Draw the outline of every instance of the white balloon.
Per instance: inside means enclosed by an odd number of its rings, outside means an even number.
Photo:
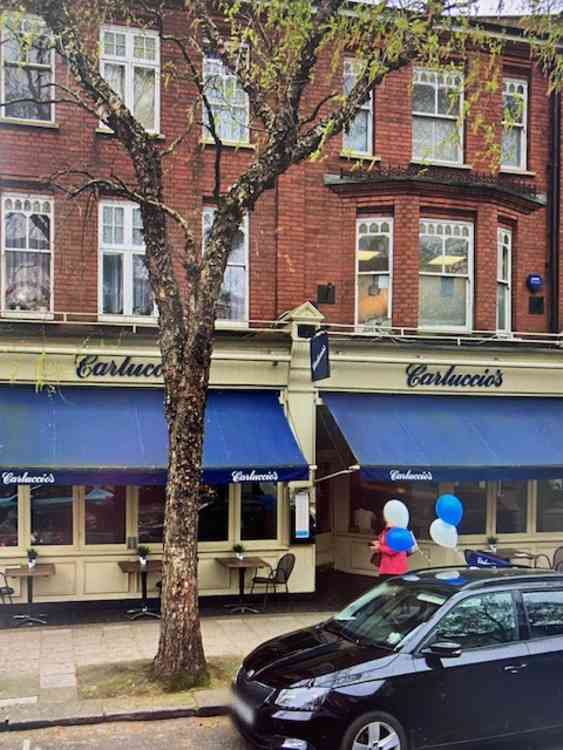
[[[399,500],[393,499],[384,504],[383,515],[385,520],[389,526],[406,529],[409,523],[409,512],[405,504]]]
[[[458,534],[455,526],[446,523],[440,519],[436,519],[430,526],[430,535],[433,541],[440,546],[452,549],[456,549],[458,542]]]

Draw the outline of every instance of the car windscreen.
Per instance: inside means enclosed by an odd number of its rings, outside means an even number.
[[[400,578],[386,581],[376,586],[336,615],[328,624],[329,628],[343,637],[361,644],[371,645],[396,650],[417,630],[432,617],[454,592],[450,592],[441,587],[428,585],[421,582],[413,583]]]

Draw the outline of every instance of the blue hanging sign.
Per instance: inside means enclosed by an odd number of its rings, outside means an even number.
[[[314,382],[325,379],[330,377],[330,362],[329,341],[327,331],[321,331],[313,336],[310,341],[311,377]]]

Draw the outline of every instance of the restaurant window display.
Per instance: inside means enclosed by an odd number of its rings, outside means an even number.
[[[525,481],[498,481],[496,488],[496,534],[525,533],[527,530],[528,483]]]
[[[18,491],[17,486],[0,486],[0,547],[16,547],[18,544]]]
[[[563,531],[563,479],[550,479],[538,482],[537,501],[537,532],[559,532]]]
[[[480,481],[478,482],[460,482],[454,484],[453,494],[460,499],[464,507],[464,514],[458,529],[459,535],[482,535],[486,533],[487,527],[487,481]]]
[[[73,545],[73,486],[44,485],[30,487],[31,497],[31,542],[34,546],[45,545]]]
[[[125,544],[126,513],[126,486],[97,486],[86,486],[85,491],[85,539],[87,545]]]
[[[263,540],[276,539],[278,528],[277,520],[278,512],[277,484],[272,482],[254,482],[241,485],[241,540]]]

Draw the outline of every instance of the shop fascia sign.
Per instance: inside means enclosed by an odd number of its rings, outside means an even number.
[[[468,372],[460,369],[458,365],[449,365],[445,369],[432,367],[426,364],[418,363],[411,363],[405,367],[406,386],[412,389],[420,387],[439,387],[470,389],[499,389],[504,383],[504,371],[499,368],[484,368],[479,371]]]
[[[78,378],[83,380],[102,377],[137,378],[160,378],[162,374],[162,362],[155,362],[137,361],[128,355],[118,359],[107,359],[95,354],[76,356],[76,374]]]
[[[31,473],[27,471],[20,472],[6,471],[1,473],[2,484],[6,486],[15,485],[36,485],[55,484],[56,480],[55,476],[52,472],[48,472],[37,474]]]

